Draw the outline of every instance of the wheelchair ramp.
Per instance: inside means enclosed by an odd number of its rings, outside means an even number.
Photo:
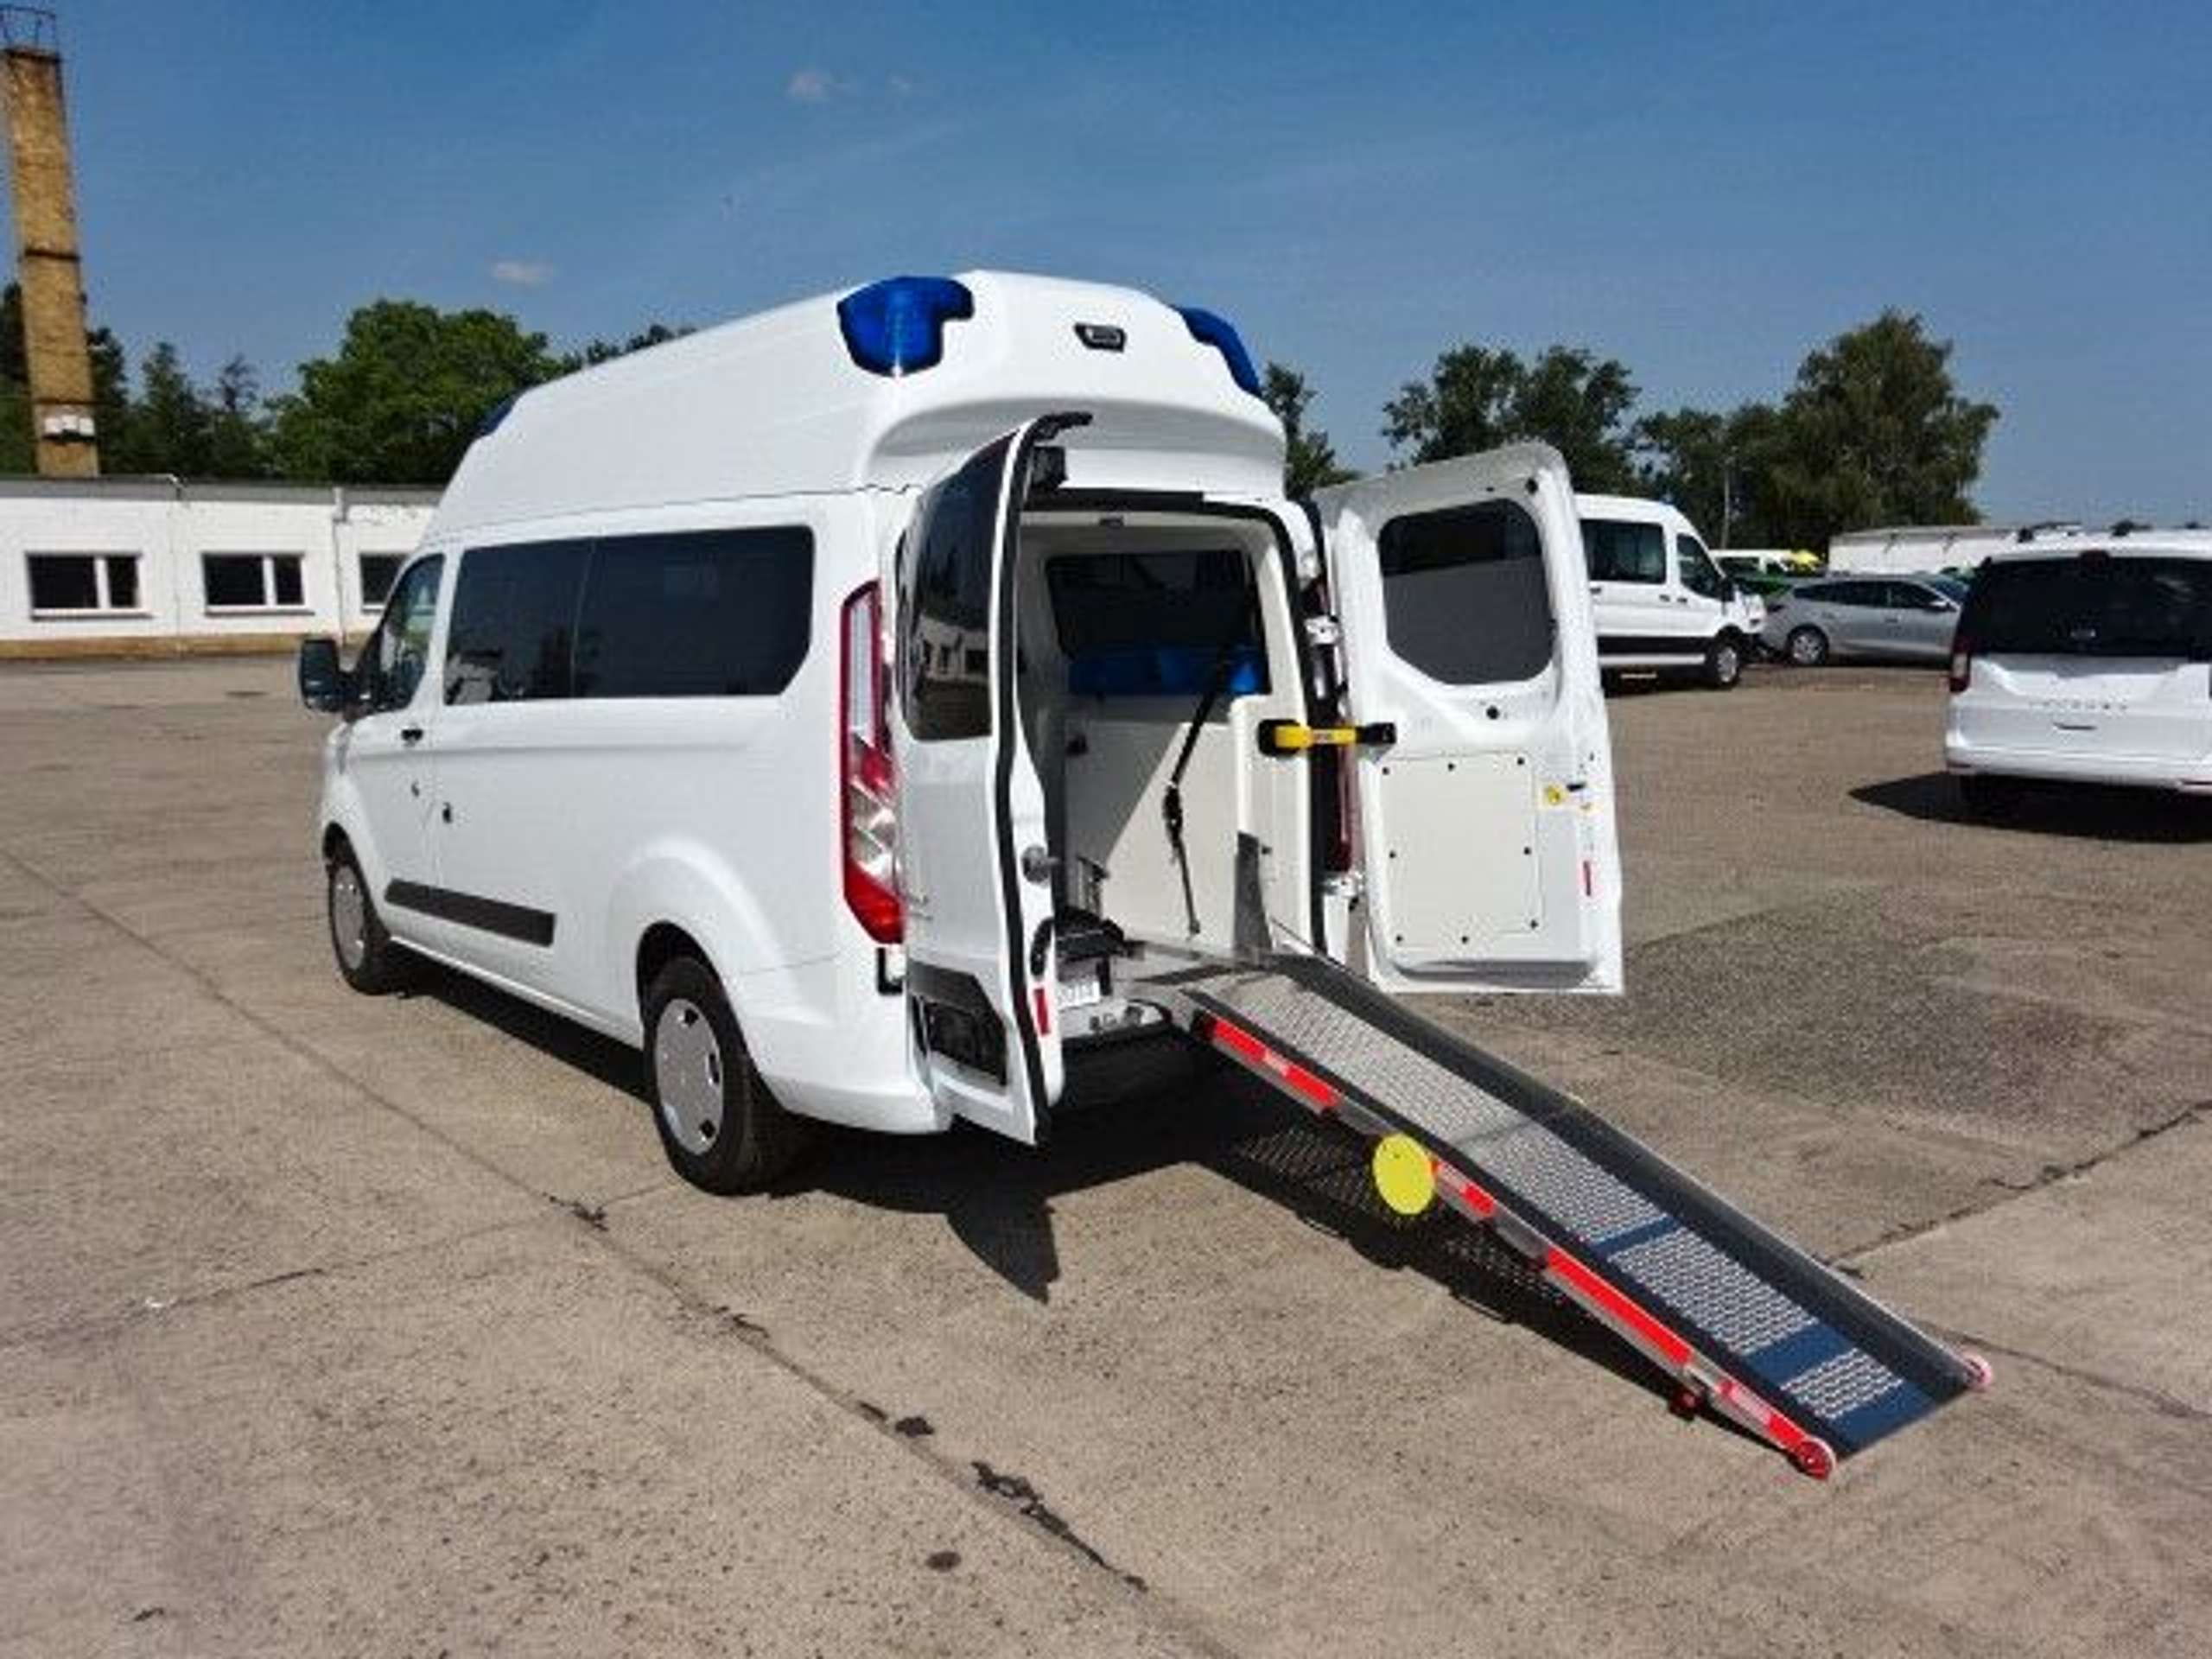
[[[1273,957],[1258,964],[1203,965],[1147,981],[1180,1026],[1306,1105],[1387,1141],[1376,1161],[1410,1165],[1416,1206],[1429,1192],[1499,1235],[1564,1294],[1643,1352],[1675,1380],[1680,1412],[1708,1407],[1782,1449],[1803,1472],[1824,1478],[1836,1464],[1989,1378],[1982,1360],[1948,1350],[1573,1100],[1429,1023],[1328,961],[1309,957]]]

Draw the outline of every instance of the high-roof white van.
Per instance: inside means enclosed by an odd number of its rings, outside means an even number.
[[[1618,989],[1619,885],[1607,737],[1573,493],[1556,453],[1527,445],[1344,486],[1306,510],[1282,498],[1283,439],[1236,333],[1217,317],[1119,288],[981,271],[953,278],[896,278],[701,332],[527,391],[485,427],[351,671],[326,640],[302,651],[302,695],[342,717],[326,746],[321,834],[338,967],[364,991],[390,986],[413,955],[441,962],[644,1050],[661,1135],[679,1172],[716,1191],[757,1186],[787,1162],[806,1117],[902,1133],[942,1130],[957,1116],[1034,1142],[1070,1079],[1108,1048],[1169,1032],[1147,977],[1253,951],[1319,953],[1394,991]]]
[[[2187,532],[2145,532],[2083,544],[2026,548],[1994,556],[1979,569],[1960,619],[1953,647],[1944,757],[1970,808],[1992,814],[2011,806],[2022,780],[2124,785],[2212,793],[2212,545]]]
[[[1764,602],[1716,567],[1698,532],[1683,514],[1666,502],[1626,496],[1582,494],[1576,497],[1601,664],[1605,671],[1649,671],[1695,677],[1715,690],[1736,685],[1766,620]]]

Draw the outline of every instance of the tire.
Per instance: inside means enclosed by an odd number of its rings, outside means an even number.
[[[806,1145],[808,1125],[777,1103],[752,1063],[734,1015],[714,973],[696,957],[683,956],[668,962],[647,988],[643,1004],[647,1078],[656,1122],[669,1162],[685,1180],[712,1193],[730,1194],[760,1191],[789,1170]]]
[[[1817,626],[1807,625],[1793,629],[1787,637],[1786,652],[1790,663],[1800,667],[1816,667],[1823,665],[1830,659],[1831,647],[1827,636]]]
[[[1726,690],[1733,689],[1741,678],[1745,645],[1741,636],[1731,631],[1718,634],[1709,645],[1702,673],[1702,683],[1710,689]]]
[[[326,859],[326,912],[334,954],[340,975],[352,989],[365,995],[383,995],[401,988],[411,979],[417,963],[386,931],[350,844],[340,840]]]
[[[2022,785],[2014,779],[1976,773],[1958,774],[1955,781],[1962,804],[1972,816],[1988,821],[2011,817],[2020,805],[2024,792]]]

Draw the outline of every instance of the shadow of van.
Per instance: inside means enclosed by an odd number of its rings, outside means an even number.
[[[1051,1140],[1031,1149],[962,1122],[943,1136],[892,1137],[823,1125],[815,1147],[770,1194],[771,1201],[817,1191],[886,1211],[942,1215],[954,1236],[1009,1287],[1041,1304],[1060,1274],[1052,1206],[1058,1198],[1183,1163],[1198,1166],[1286,1209],[1308,1226],[1339,1240],[1377,1268],[1421,1273],[1471,1309],[1503,1323],[1519,1324],[1665,1400],[1671,1393],[1662,1376],[1550,1288],[1529,1263],[1495,1237],[1438,1205],[1419,1217],[1401,1217],[1381,1202],[1370,1176],[1370,1142],[1336,1123],[1306,1114],[1233,1067],[1192,1050],[1189,1065],[1164,1069],[1154,1087],[1056,1116]],[[531,1046],[651,1109],[637,1052],[455,972],[429,969],[418,992]]]
[[[1849,791],[1853,799],[1919,821],[2093,840],[2148,843],[2190,843],[2212,841],[2212,800],[2159,791],[2083,785],[2024,785],[2002,816],[1980,817],[1966,806],[1954,777],[1936,771],[1861,786]]]

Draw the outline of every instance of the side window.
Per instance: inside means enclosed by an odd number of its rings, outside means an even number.
[[[994,562],[992,540],[995,533],[1008,439],[988,446],[954,474],[924,493],[900,549],[897,630],[899,694],[909,730],[920,741],[950,741],[988,736],[993,726],[988,648]]]
[[[408,569],[392,592],[378,626],[365,646],[356,671],[363,698],[372,711],[398,709],[410,703],[427,669],[443,568],[443,558],[435,556],[421,560]]]
[[[1584,519],[1581,525],[1586,563],[1592,581],[1659,584],[1665,580],[1666,545],[1664,531],[1656,524],[1628,521]]]
[[[807,654],[814,538],[804,526],[682,532],[603,538],[594,543],[575,633],[574,694],[580,697],[765,696],[781,691]]]
[[[1702,597],[1718,601],[1725,596],[1726,588],[1725,580],[1713,563],[1705,548],[1694,536],[1680,535],[1676,537],[1676,556],[1679,579],[1685,588]]]
[[[575,632],[590,541],[518,543],[470,549],[461,556],[446,651],[444,698],[448,705],[565,698],[571,695]]]
[[[1500,499],[1393,518],[1383,525],[1378,543],[1389,644],[1396,656],[1435,680],[1452,684],[1480,684],[1526,679],[1540,672],[1552,659],[1554,624],[1540,532],[1533,518],[1516,502]]]
[[[1887,605],[1891,608],[1929,612],[1936,609],[1938,596],[1935,591],[1916,583],[1906,582],[1887,583]]]

